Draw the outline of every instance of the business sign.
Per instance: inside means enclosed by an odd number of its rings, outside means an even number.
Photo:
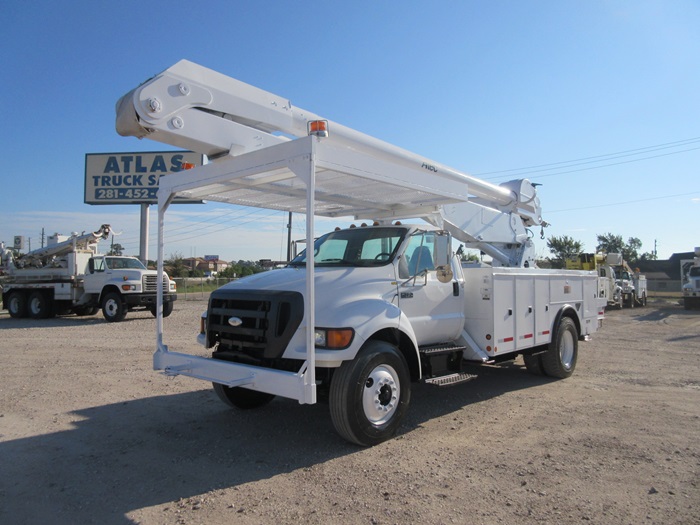
[[[159,178],[169,173],[181,171],[185,162],[198,167],[203,164],[203,154],[188,151],[115,153],[99,154],[86,154],[85,167],[85,194],[84,203],[90,204],[157,204],[157,194]],[[173,202],[202,202],[177,198]]]

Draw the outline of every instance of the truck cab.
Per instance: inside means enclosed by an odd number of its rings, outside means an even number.
[[[96,303],[101,305],[105,318],[109,321],[121,321],[128,311],[140,308],[149,309],[155,316],[157,285],[157,272],[146,268],[140,260],[134,257],[103,255],[96,255],[89,258],[83,279],[85,292],[98,298]],[[172,312],[173,302],[176,298],[176,283],[170,279],[164,273],[163,284],[164,297],[163,308],[163,315],[168,316]]]
[[[695,260],[682,261],[681,264],[682,291],[684,308],[687,310],[694,308],[700,308],[700,258],[696,257]],[[700,249],[696,247],[696,254],[700,253]]]
[[[316,334],[317,344],[316,365],[320,367],[336,367],[343,361],[353,359],[365,342],[382,331],[410,340],[412,347],[451,341],[460,334],[464,321],[461,270],[454,267],[449,234],[432,226],[384,225],[364,226],[334,231],[319,237],[313,245],[316,289],[332,292],[319,294],[316,299]],[[217,346],[213,357],[287,369],[290,360],[303,360],[307,351],[302,330],[296,330],[302,322],[303,294],[308,253],[304,250],[284,268],[258,274],[231,283],[212,293],[207,316],[207,332],[199,341],[208,347]],[[273,322],[260,323],[260,309],[277,314]],[[274,340],[274,351],[269,348],[261,354],[258,343],[263,340]],[[241,324],[232,327],[230,319],[234,312]],[[406,356],[411,363],[417,361],[414,356]]]

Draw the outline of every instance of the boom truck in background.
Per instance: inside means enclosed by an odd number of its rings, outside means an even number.
[[[647,306],[647,287],[646,276],[642,275],[637,271],[633,271],[623,258],[622,254],[616,253],[605,254],[601,253],[583,253],[565,260],[566,269],[593,270],[599,274],[598,282],[599,296],[604,299],[608,306],[624,307]]]
[[[72,313],[80,316],[97,314],[101,307],[105,320],[112,322],[122,321],[130,310],[141,308],[148,309],[156,316],[156,297],[158,272],[148,269],[135,257],[103,255],[97,253],[97,245],[100,240],[107,239],[112,231],[110,225],[104,224],[97,231],[79,235],[49,237],[47,246],[22,255],[17,254],[3,246],[0,250],[3,274],[1,282],[3,303],[13,318],[29,317],[39,319]],[[167,317],[172,312],[173,302],[177,299],[175,282],[163,274],[164,291],[162,301],[162,316]]]
[[[681,282],[684,308],[688,310],[695,308],[700,308],[700,247],[695,247],[694,252],[694,258],[681,260],[680,267]]]
[[[306,239],[316,239],[285,267],[241,279],[212,292],[197,341],[213,351],[210,358],[173,351],[164,343],[163,322],[157,319],[154,368],[170,376],[184,375],[212,382],[215,392],[227,404],[240,410],[261,407],[279,395],[309,405],[327,399],[334,428],[345,440],[367,447],[392,437],[409,405],[412,381],[443,386],[460,383],[475,377],[462,368],[464,362],[485,364],[512,360],[522,354],[528,371],[557,378],[570,377],[576,365],[579,341],[588,339],[599,327],[605,303],[599,299],[596,272],[537,269],[531,228],[545,226],[535,187],[525,179],[493,185],[295,107],[287,100],[183,59],[122,97],[117,104],[116,129],[121,135],[143,137],[206,154],[210,163],[193,169],[160,177],[158,196],[159,272],[163,267],[165,214],[175,195],[301,213],[306,215]],[[493,263],[476,268],[463,268],[452,239],[490,255]],[[315,216],[353,218],[362,224],[316,237],[314,220]],[[422,218],[427,223],[409,224],[404,220]]]

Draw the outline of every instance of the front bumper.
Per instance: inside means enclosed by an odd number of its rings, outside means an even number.
[[[138,306],[156,306],[157,302],[157,293],[145,293],[143,294],[124,294],[123,297],[127,305],[131,307]],[[168,293],[163,295],[163,303],[174,302],[177,298],[177,294],[172,294]]]

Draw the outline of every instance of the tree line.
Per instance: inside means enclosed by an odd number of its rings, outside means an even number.
[[[657,260],[657,256],[655,252],[646,252],[640,253],[642,246],[641,240],[635,237],[631,237],[625,242],[621,235],[615,235],[611,233],[607,233],[602,235],[597,235],[597,241],[596,252],[609,253],[621,253],[624,259],[628,264],[633,265],[643,261]],[[568,236],[564,235],[559,237],[555,236],[548,237],[547,246],[554,257],[547,258],[553,267],[563,268],[566,259],[577,256],[584,251],[584,246],[582,242],[576,240]]]
[[[191,269],[185,264],[183,254],[176,253],[171,255],[164,263],[164,268],[170,277],[205,277],[205,272],[200,269]],[[246,276],[261,272],[265,270],[259,262],[240,260],[236,262],[231,262],[227,268],[217,272],[217,277],[224,278],[233,278]]]

